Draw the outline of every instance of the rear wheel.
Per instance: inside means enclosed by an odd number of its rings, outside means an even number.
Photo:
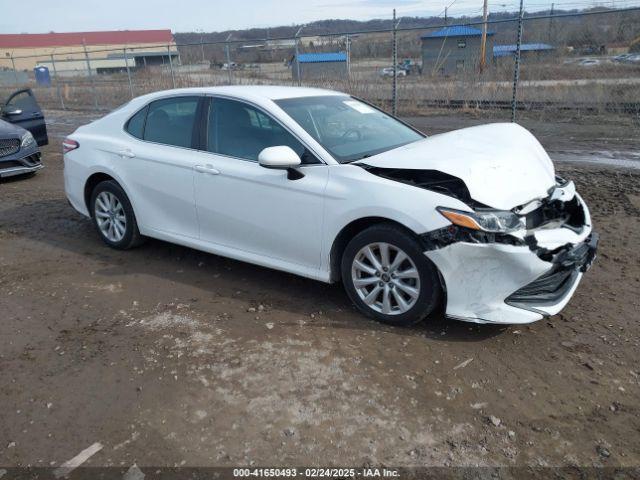
[[[143,238],[140,234],[134,213],[127,195],[117,182],[110,180],[102,182],[95,186],[91,196],[90,207],[94,225],[102,240],[109,246],[116,249],[127,249],[137,246],[143,242]]]
[[[347,246],[342,257],[341,272],[344,285],[348,295],[362,313],[381,322],[396,325],[411,325],[423,319],[437,307],[442,297],[442,289],[437,271],[432,262],[425,256],[419,243],[414,237],[401,228],[391,224],[383,224],[370,227],[354,237]]]

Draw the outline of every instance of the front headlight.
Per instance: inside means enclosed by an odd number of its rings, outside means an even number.
[[[473,212],[469,212],[446,208],[438,206],[437,210],[455,225],[476,230],[494,233],[510,233],[524,229],[525,225],[522,219],[517,215],[510,211],[490,210],[478,210]]]
[[[33,136],[30,132],[26,132],[21,138],[21,147],[24,148],[28,147],[35,143],[35,140]]]

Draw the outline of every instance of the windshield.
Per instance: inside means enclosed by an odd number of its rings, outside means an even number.
[[[421,134],[381,111],[351,97],[345,96],[318,96],[278,100],[275,104],[279,106],[340,162],[344,163],[369,157],[424,138]]]

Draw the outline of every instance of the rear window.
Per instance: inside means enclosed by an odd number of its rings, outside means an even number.
[[[148,108],[148,113],[144,128],[143,139],[148,141],[182,147],[191,147],[197,107],[199,99],[198,97],[175,97],[152,102]]]

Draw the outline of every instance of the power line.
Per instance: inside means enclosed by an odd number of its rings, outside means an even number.
[[[439,13],[441,14],[436,15],[436,17],[440,17],[447,12],[450,7],[455,4],[457,0],[453,0],[449,5],[444,8],[442,12]]]

